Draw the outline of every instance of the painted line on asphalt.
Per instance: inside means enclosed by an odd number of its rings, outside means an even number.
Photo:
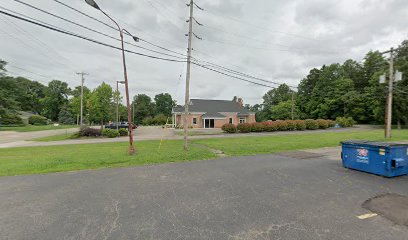
[[[377,216],[379,215],[375,213],[367,213],[369,214],[365,214],[358,216],[357,217],[362,220],[370,218]]]

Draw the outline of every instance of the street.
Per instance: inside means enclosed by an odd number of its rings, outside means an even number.
[[[357,217],[371,212],[361,207],[365,201],[380,194],[391,193],[408,196],[408,176],[390,179],[342,168],[339,158],[334,157],[338,154],[338,147],[318,150],[246,157],[230,157],[214,160],[118,169],[108,169],[0,178],[0,239],[407,239],[408,227],[396,224],[381,215],[363,219]]]

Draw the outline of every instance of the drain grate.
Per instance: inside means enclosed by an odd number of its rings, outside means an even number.
[[[284,157],[288,157],[300,159],[306,159],[319,158],[325,156],[323,155],[309,152],[301,151],[295,151],[291,152],[287,152],[277,153],[277,155],[284,156]]]
[[[370,199],[363,203],[362,207],[380,215],[388,219],[394,223],[400,225],[404,225],[408,227],[408,197],[396,194],[384,194]]]

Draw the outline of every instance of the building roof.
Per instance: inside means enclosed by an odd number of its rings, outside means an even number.
[[[225,118],[226,116],[218,112],[208,112],[203,115],[202,114],[202,118]]]
[[[252,112],[251,111],[239,105],[237,102],[225,100],[217,100],[195,99],[191,99],[190,102],[189,108],[189,112],[197,112],[211,114],[212,117],[218,116],[219,117],[226,117],[221,113],[226,112],[235,112],[241,114],[249,114]],[[184,112],[184,106],[179,105],[173,108],[173,112]]]

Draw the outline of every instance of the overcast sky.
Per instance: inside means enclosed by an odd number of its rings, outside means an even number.
[[[398,46],[404,39],[408,39],[406,24],[408,20],[408,1],[404,0],[258,0],[254,1],[242,0],[195,0],[205,11],[195,10],[195,19],[205,26],[194,25],[194,32],[204,40],[193,39],[193,56],[198,59],[208,61],[246,73],[278,82],[296,85],[306,76],[311,68],[337,62],[341,63],[350,58],[360,61],[369,50],[383,50]],[[46,83],[53,79],[67,81],[71,88],[80,84],[80,78],[74,73],[84,71],[90,74],[86,79],[85,85],[92,89],[103,81],[114,86],[116,80],[123,80],[123,74],[120,51],[101,46],[35,26],[0,14],[1,58],[9,62],[10,75],[21,75]],[[133,34],[143,39],[180,53],[186,54],[188,24],[184,21],[188,18],[188,9],[183,0],[99,0],[97,4]],[[128,71],[131,96],[142,92],[152,97],[158,93],[167,92],[174,96],[178,103],[182,103],[184,98],[186,64],[163,61],[127,54]],[[230,99],[235,95],[242,97],[245,103],[253,104],[262,102],[262,96],[270,89],[236,80],[193,66],[191,82],[191,98]],[[13,0],[1,0],[0,6],[94,39],[120,47],[119,42],[89,31],[25,6]],[[117,32],[91,19],[81,15],[51,0],[20,0],[117,38]],[[109,24],[109,20],[98,11],[90,7],[82,0],[59,0],[69,5]],[[180,55],[153,47],[140,41],[138,45],[176,56]],[[126,47],[131,50],[146,54],[164,57],[164,56],[131,46]]]

